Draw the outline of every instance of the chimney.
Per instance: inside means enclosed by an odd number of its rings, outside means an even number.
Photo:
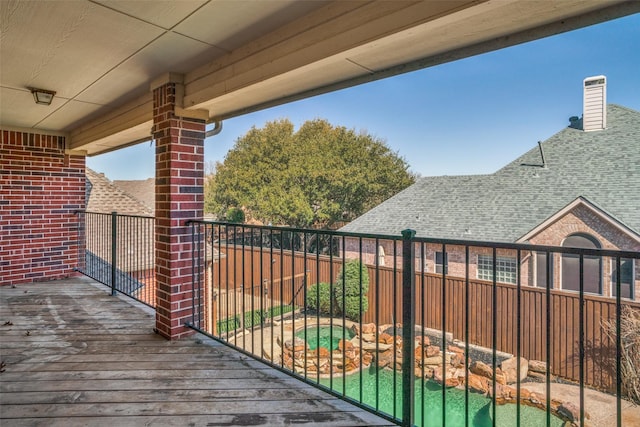
[[[602,130],[606,128],[606,77],[602,75],[586,78],[583,83],[584,90],[583,105],[583,130],[588,132]]]

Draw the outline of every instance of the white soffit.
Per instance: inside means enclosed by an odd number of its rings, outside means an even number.
[[[206,0],[182,0],[178,1],[164,0],[143,1],[109,0],[93,0],[97,3],[141,20],[166,29],[170,29],[195,12],[203,5],[208,2]]]
[[[175,33],[167,32],[141,50],[138,54],[129,58],[118,67],[90,87],[77,97],[81,101],[104,104],[112,103],[118,100],[128,100],[149,91],[149,82],[162,74],[159,70],[170,69],[177,73],[183,73],[200,65],[209,58],[220,56],[223,52],[219,49],[201,42]]]
[[[274,0],[258,2],[219,0],[214,0],[204,5],[198,13],[189,17],[174,28],[176,32],[207,43],[229,52],[236,49],[245,44],[255,40],[257,34],[266,34],[289,22],[293,21],[322,6],[326,2],[314,1],[286,0]],[[258,3],[260,7],[255,7]]]
[[[57,97],[72,98],[136,52],[141,45],[145,45],[162,34],[161,29],[89,2],[70,2],[76,7],[57,7],[57,2],[16,2],[17,6],[7,22],[3,22],[2,35],[2,59],[1,63],[2,85],[17,88],[33,86],[57,91]],[[11,27],[20,25],[27,27],[18,29]],[[42,31],[29,30],[38,28],[47,29]]]

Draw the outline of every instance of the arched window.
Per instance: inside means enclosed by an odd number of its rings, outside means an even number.
[[[589,293],[602,294],[602,261],[601,257],[593,256],[583,256],[583,291]],[[562,254],[562,289],[580,291],[580,259],[579,255],[571,254]],[[563,243],[563,247],[581,248],[588,249],[597,249],[602,247],[597,239],[590,235],[582,233],[576,233],[567,237]]]

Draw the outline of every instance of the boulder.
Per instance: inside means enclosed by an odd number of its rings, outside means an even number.
[[[376,323],[370,323],[366,324],[363,324],[362,327],[362,334],[371,334],[375,335],[377,332],[377,328],[375,324]]]
[[[374,334],[363,334],[362,336],[362,340],[365,342],[372,343],[376,342],[376,335]]]
[[[385,344],[392,344],[394,343],[394,339],[392,335],[382,332],[378,337],[378,341]]]
[[[460,368],[464,367],[464,355],[462,355],[458,353],[453,352],[452,354],[451,352],[451,362],[450,362],[453,367]]]
[[[492,379],[493,375],[493,371],[492,368],[483,362],[479,361],[473,361],[469,367],[470,372],[474,373],[474,374],[482,376],[486,378]]]
[[[365,366],[365,367],[370,365],[373,359],[373,357],[371,353],[365,352],[362,355],[363,366]]]
[[[496,394],[495,398],[496,404],[501,405],[508,403],[516,399],[517,395],[517,390],[507,385],[497,383],[495,388]],[[488,396],[491,397],[493,396],[493,386],[494,385],[490,384],[488,392]]]
[[[519,380],[522,381],[527,377],[529,364],[527,359],[521,357],[519,358],[513,357],[503,361],[501,364],[501,369],[506,377],[506,381],[508,384],[517,382],[518,378],[517,373],[517,369],[519,363],[520,366],[520,375]]]
[[[428,357],[423,360],[423,364],[426,365],[434,366],[438,366],[443,364],[443,358],[441,354],[437,354],[439,355]],[[451,355],[446,353],[444,362],[448,365],[451,361]]]
[[[423,336],[425,337],[419,336],[416,339],[416,343],[421,346],[426,347],[430,345],[430,340],[429,336]]]
[[[356,323],[355,323],[349,328],[351,331],[356,337],[361,335],[361,331],[359,325]]]
[[[464,356],[465,352],[464,348],[460,347],[456,345],[450,345],[447,347],[447,351],[459,354],[464,360]]]
[[[327,348],[323,347],[319,347],[315,350],[314,354],[315,352],[314,356],[318,354],[320,358],[327,358],[330,356],[330,352]]]
[[[354,349],[354,344],[349,341],[345,341],[347,340],[340,339],[340,340],[338,344],[338,348],[341,350],[349,351]]]
[[[308,350],[308,346],[304,339],[298,337],[294,337],[293,339],[284,341],[284,345],[285,349],[293,352],[306,351]]]
[[[507,384],[507,381],[506,376],[499,367],[497,369],[496,367],[495,376],[496,382],[500,384],[505,385]]]
[[[425,352],[425,356],[428,357],[432,357],[440,354],[440,347],[436,346],[432,346],[430,345],[426,347]]]
[[[391,349],[386,351],[378,353],[377,357],[376,358],[376,364],[378,368],[393,367],[394,356],[395,352]]]
[[[441,367],[436,367],[433,372],[433,379],[436,383],[441,384],[443,383],[443,372],[447,373],[446,374],[446,378],[444,378],[444,383],[445,387],[457,387],[460,383],[459,378],[455,375],[455,371],[450,369],[443,370]]]
[[[376,351],[383,352],[393,347],[392,346],[391,344],[378,343],[372,342],[363,342],[362,349],[366,351],[374,352]]]
[[[467,385],[470,391],[478,393],[485,395],[488,393],[490,386],[490,381],[486,377],[471,373],[470,372]]]
[[[546,362],[541,361],[537,360],[529,360],[528,363],[528,370],[531,371],[541,373],[546,373]]]

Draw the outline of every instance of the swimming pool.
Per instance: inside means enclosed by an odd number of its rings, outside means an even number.
[[[401,374],[396,372],[394,388],[394,372],[388,369],[377,369],[372,366],[362,372],[362,387],[360,387],[361,377],[358,373],[341,378],[321,379],[320,383],[337,391],[355,399],[359,401],[362,389],[362,402],[389,414],[399,417],[402,415]],[[416,425],[424,427],[441,427],[443,414],[442,407],[442,387],[432,381],[425,381],[424,389],[420,380],[416,378],[415,389],[416,408],[415,421]],[[469,426],[476,427],[492,427],[492,400],[480,394],[470,392],[468,396],[469,400],[469,405],[467,409],[469,416]],[[455,388],[448,388],[445,393],[446,409],[445,415],[446,419],[445,426],[451,427],[465,426],[465,391]],[[536,427],[546,425],[546,413],[539,409],[527,406],[520,405],[520,426],[525,427]],[[496,405],[496,427],[511,427],[516,425],[517,408],[515,404]],[[564,424],[558,417],[551,416],[551,427],[560,427]],[[422,404],[422,395],[424,391],[424,404]],[[395,408],[394,405],[394,389],[395,391]]]
[[[415,379],[415,395],[416,405],[415,424],[424,427],[441,427],[444,414],[446,427],[454,427],[465,426],[465,413],[468,412],[469,427],[492,427],[492,399],[477,393],[468,392],[468,407],[465,406],[465,390],[454,388],[445,389],[446,410],[443,414],[443,395],[441,385],[429,380],[424,382],[424,387],[421,380]],[[379,369],[372,365],[360,372],[344,376],[336,375],[332,378],[320,378],[320,383],[378,410],[397,417],[402,417],[402,382],[401,373],[386,369]],[[348,340],[354,337],[354,332],[339,325],[331,327],[323,325],[306,328],[306,339],[310,349],[314,350],[319,346],[334,350],[338,348],[338,343],[344,337]],[[520,404],[520,427],[530,427],[546,426],[546,411]],[[516,404],[496,405],[496,427],[511,427],[516,425],[517,409]],[[550,427],[562,427],[563,421],[552,415]],[[305,335],[304,330],[296,332],[297,337],[304,339]],[[309,373],[309,378],[314,379],[314,373]]]
[[[316,326],[308,327],[306,331],[306,341],[311,350],[315,350],[318,346],[328,348],[326,349],[334,350],[338,348],[339,341],[345,337],[347,341],[351,339],[356,335],[349,329],[345,329],[341,326],[337,325],[331,327],[327,325],[321,325],[320,327]],[[296,336],[303,339],[305,338],[304,330],[296,332]]]

